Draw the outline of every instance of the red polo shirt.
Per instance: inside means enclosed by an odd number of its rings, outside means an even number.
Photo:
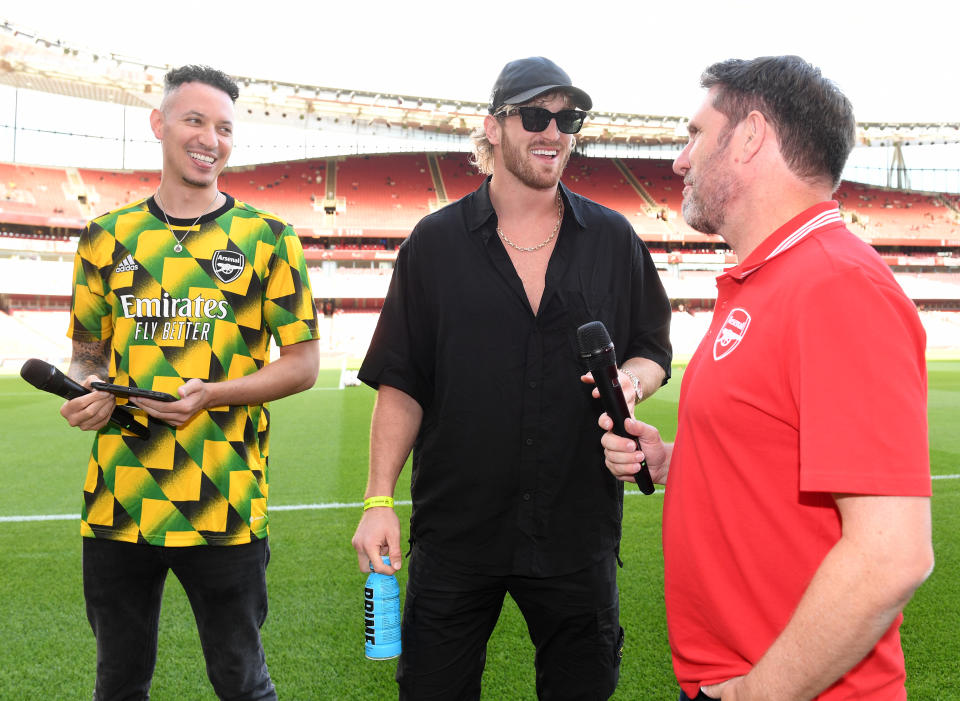
[[[783,629],[822,560],[842,534],[832,493],[929,496],[931,492],[926,419],[925,335],[916,310],[876,252],[845,229],[836,202],[825,202],[806,210],[769,236],[745,261],[717,278],[718,298],[712,325],[686,370],[681,389],[678,431],[666,491],[663,531],[668,625],[676,675],[688,697],[695,697],[700,686],[747,673]],[[904,699],[904,665],[897,618],[871,654],[819,698],[823,699]]]

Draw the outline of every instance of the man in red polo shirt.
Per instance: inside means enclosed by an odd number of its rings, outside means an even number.
[[[694,229],[721,235],[738,255],[739,264],[719,277],[714,322],[683,375],[676,443],[664,444],[655,428],[629,419],[626,428],[640,439],[641,453],[632,442],[608,432],[603,439],[609,470],[630,481],[644,455],[655,481],[666,485],[663,532],[667,618],[675,671],[685,699],[866,699],[888,701],[906,699],[904,661],[898,634],[902,608],[931,571],[930,481],[926,417],[925,335],[915,309],[876,252],[847,230],[833,195],[856,137],[851,103],[820,71],[796,56],[723,61],[708,68],[700,82],[709,94],[689,123],[689,142],[673,166],[684,179],[683,217]]]

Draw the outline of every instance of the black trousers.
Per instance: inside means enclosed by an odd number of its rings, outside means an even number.
[[[88,619],[97,641],[97,669],[94,701],[147,700],[157,655],[158,625],[164,584],[168,571],[172,571],[184,588],[194,612],[209,678],[219,698],[234,701],[275,701],[277,697],[266,663],[259,633],[268,611],[265,571],[270,557],[267,540],[232,546],[165,547],[83,538],[83,579]]]
[[[498,620],[505,595],[509,592],[524,616],[535,650],[536,692],[541,701],[609,699],[617,685],[623,645],[623,632],[619,625],[619,601],[616,583],[616,561],[613,551],[599,563],[581,571],[557,577],[539,578],[460,573],[416,544],[411,555],[402,626],[403,648],[397,670],[400,701],[455,700],[479,700],[488,640]]]

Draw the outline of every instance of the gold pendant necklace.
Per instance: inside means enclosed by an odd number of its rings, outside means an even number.
[[[183,250],[183,242],[190,232],[197,224],[202,217],[207,213],[219,197],[219,191],[216,192],[214,198],[205,210],[201,213],[184,233],[182,237],[178,238],[174,232],[169,222],[165,208],[159,194],[159,190],[155,193],[155,198],[160,207],[168,230],[177,241],[176,245],[172,248],[177,254]]]
[[[552,232],[548,238],[542,242],[532,247],[526,247],[520,246],[507,237],[503,232],[498,223],[496,230],[499,237],[508,245],[516,250],[524,252],[532,252],[540,249],[546,246],[555,238],[559,231],[562,220],[562,201],[559,189],[557,191],[557,203],[558,217],[557,222]]]

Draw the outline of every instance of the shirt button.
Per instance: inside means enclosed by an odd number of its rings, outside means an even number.
[[[535,440],[531,438],[527,438],[525,441],[526,445],[529,446],[533,445],[534,441]]]
[[[523,500],[525,501],[529,501],[531,497],[529,493],[524,493],[522,496]]]
[[[529,381],[528,385],[531,389],[536,388],[537,384],[537,382],[535,381]]]

